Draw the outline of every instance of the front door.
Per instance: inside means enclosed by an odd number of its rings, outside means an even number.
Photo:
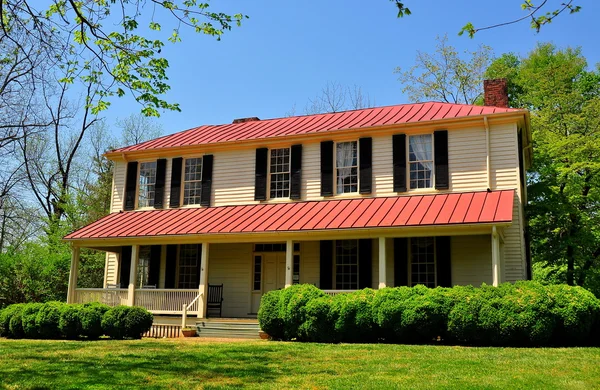
[[[252,312],[257,314],[260,303],[260,297],[265,293],[273,290],[285,288],[285,252],[272,252],[270,253],[265,253],[261,255],[262,261],[262,288],[260,293],[253,292],[252,305]]]

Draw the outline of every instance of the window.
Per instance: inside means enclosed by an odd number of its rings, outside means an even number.
[[[358,161],[357,144],[356,140],[351,142],[336,143],[336,176],[337,174],[336,190],[337,194],[358,192]]]
[[[141,288],[148,285],[149,277],[149,271],[151,251],[151,246],[140,246],[139,249],[138,270],[136,282],[137,288]]]
[[[282,148],[280,149],[271,149],[270,166],[270,198],[288,198],[290,195],[290,148]]]
[[[152,162],[146,162],[140,163],[139,178],[138,207],[153,207],[154,205],[155,192],[156,174],[156,169],[157,165],[156,161]]]
[[[180,245],[179,262],[179,283],[178,281],[179,288],[186,289],[198,288],[199,284],[198,277],[198,269],[199,265],[198,252],[198,246],[194,244],[189,244],[187,245]]]
[[[336,240],[335,255],[335,275],[336,289],[343,290],[351,290],[358,289],[358,240]]]
[[[261,286],[262,262],[262,256],[258,255],[254,256],[253,285],[253,290],[257,291],[261,290]]]
[[[300,255],[296,254],[293,257],[293,284],[299,284],[300,282]]]
[[[202,174],[202,158],[189,158],[185,160],[184,177],[183,205],[187,205],[200,204],[201,200]]]
[[[409,159],[410,181],[410,189],[427,188],[431,188],[433,183],[432,177],[433,173],[433,139],[432,134],[409,136]]]
[[[432,288],[436,286],[435,257],[435,239],[432,237],[423,237],[419,238],[410,238],[411,264],[411,286],[421,284]]]
[[[280,244],[255,244],[255,247],[254,251],[257,252],[286,252],[286,246],[285,242]]]

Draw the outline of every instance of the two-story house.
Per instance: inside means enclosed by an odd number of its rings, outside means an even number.
[[[298,283],[311,283],[331,294],[355,289],[424,284],[429,287],[509,282],[530,278],[524,209],[526,201],[525,172],[532,160],[529,111],[507,108],[506,81],[492,80],[485,83],[485,107],[431,102],[362,109],[344,112],[263,120],[256,118],[237,119],[230,124],[202,126],[106,153],[115,162],[111,214],[64,237],[74,246],[68,302],[104,301],[143,306],[155,313],[181,313],[182,305],[189,304],[190,312],[205,318],[208,285],[223,285],[223,317],[255,316],[263,293]],[[83,247],[106,251],[105,286],[99,289],[77,289],[79,251]]]

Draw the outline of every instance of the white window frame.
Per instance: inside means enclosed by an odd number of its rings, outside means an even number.
[[[203,160],[203,156],[190,156],[192,157],[187,157],[183,159],[182,165],[181,182],[182,184],[180,198],[180,204],[183,206],[196,206],[200,204],[201,199],[198,200],[198,203],[185,203],[186,198],[185,193],[185,189],[186,183],[199,183],[200,187],[200,196],[201,198],[202,186],[202,173],[204,161]],[[200,180],[185,180],[186,176],[186,162],[193,159],[200,159]]]
[[[147,160],[143,161],[138,161],[137,173],[136,194],[136,209],[138,208],[145,209],[154,207],[155,196],[156,190],[157,164],[158,160]],[[141,180],[142,164],[150,164],[154,162],[154,182],[151,184],[144,184],[145,187],[152,186],[154,187],[153,192],[152,202],[153,203],[141,206],[140,203],[140,196],[142,192],[141,189],[142,185],[140,181]]]
[[[360,159],[359,143],[357,139],[353,140],[334,142],[334,157],[333,155],[334,163],[334,196],[343,196],[346,194],[358,194],[360,189],[360,174],[359,170],[360,164],[359,158]],[[351,166],[348,168],[353,168],[356,167],[356,175],[357,179],[356,184],[356,191],[348,192],[344,192],[338,193],[338,176],[337,153],[337,145],[345,143],[356,143],[356,166]],[[349,167],[342,167],[347,168]]]
[[[268,156],[268,167],[267,171],[268,177],[268,189],[269,199],[290,199],[291,191],[291,147],[282,147],[276,148],[269,149]],[[283,149],[288,149],[288,168],[287,172],[272,172],[272,163],[271,165],[272,155],[273,151],[285,150]],[[272,196],[271,192],[272,184],[272,175],[284,175],[287,173],[288,175],[288,183],[287,196]]]
[[[335,290],[355,290],[359,289],[360,283],[360,241],[357,239],[352,239],[350,240],[335,240],[334,243],[333,279],[333,283]],[[338,274],[337,270],[338,262],[338,241],[356,241],[356,284],[355,288],[338,287]],[[352,264],[347,264],[344,266],[352,266]],[[342,286],[345,284],[342,280]],[[343,277],[344,273],[341,274]]]
[[[408,141],[406,144],[406,158],[407,162],[406,166],[407,188],[410,191],[427,191],[435,189],[435,154],[434,137],[433,133],[427,132],[429,133],[423,133],[407,135]],[[432,165],[431,177],[430,182],[430,187],[414,188],[411,185],[411,163],[418,163],[422,161],[427,162],[431,161]],[[410,140],[412,137],[423,136],[425,135],[430,136],[431,142],[431,160],[417,160],[411,162],[410,157]]]
[[[136,279],[136,288],[140,289],[147,285],[149,280],[150,271],[151,253],[151,245],[139,246],[138,263]]]
[[[425,239],[433,239],[433,249],[434,259],[433,263],[434,285],[432,288],[438,287],[437,261],[437,242],[436,237],[414,237],[414,238],[408,238],[408,286],[412,287],[417,284],[413,284],[412,275],[413,261],[412,244],[412,240]]]
[[[199,286],[199,279],[194,287],[181,287],[182,282],[181,277],[182,266],[181,262],[182,248],[185,245],[197,246],[197,244],[179,244],[178,247],[177,261],[176,288],[179,289],[197,289]],[[196,248],[196,268],[201,266],[201,254]],[[186,268],[191,268],[193,267],[185,265]],[[197,268],[196,269],[196,276],[197,274]]]

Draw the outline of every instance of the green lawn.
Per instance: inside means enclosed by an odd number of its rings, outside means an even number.
[[[45,341],[32,340],[17,341],[0,339],[0,388],[12,389],[77,388],[218,388],[239,387],[262,388],[541,388],[570,388],[583,389],[600,388],[600,348],[542,349],[476,348],[435,346],[369,345],[338,345],[287,343],[261,341],[239,342],[200,342],[184,340],[100,341],[93,342]]]

